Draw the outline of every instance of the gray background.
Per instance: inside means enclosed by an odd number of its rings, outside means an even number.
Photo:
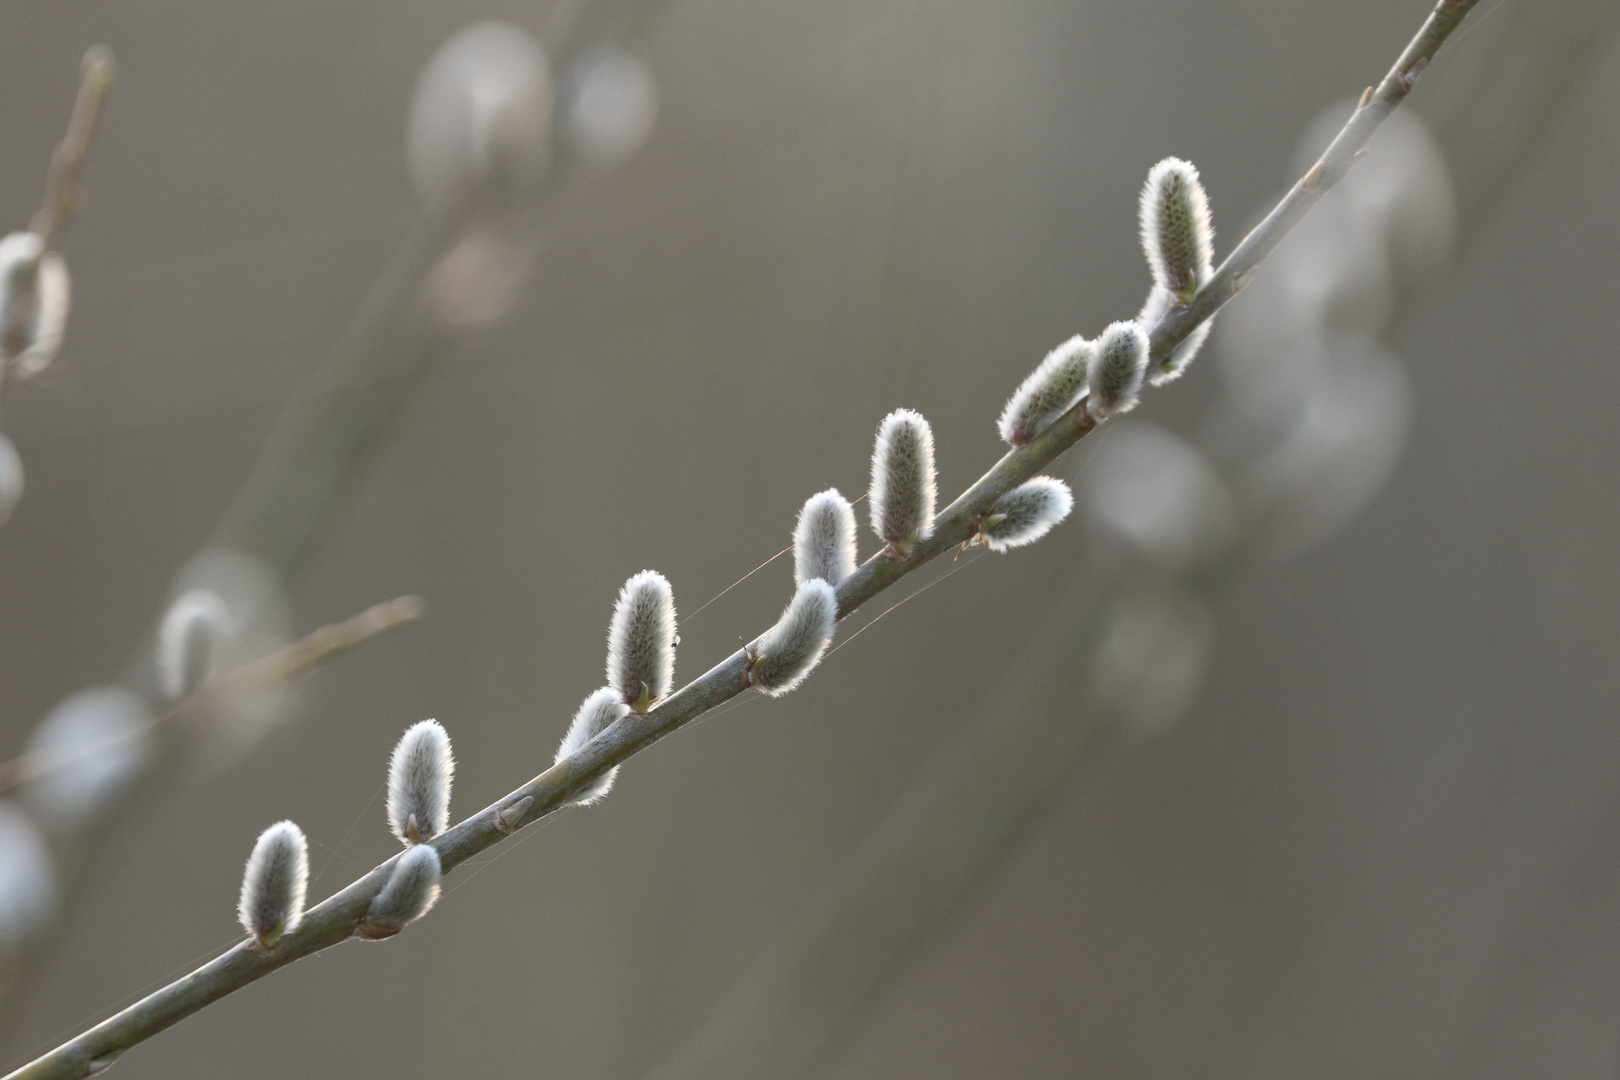
[[[319,673],[302,713],[232,773],[190,775],[129,820],[6,1052],[13,1064],[231,941],[240,863],[260,827],[290,815],[310,834],[321,896],[392,851],[376,794],[397,732],[425,715],[447,724],[459,755],[456,807],[480,807],[545,766],[575,704],[596,685],[613,591],[644,565],[665,571],[689,612],[783,545],[803,497],[828,485],[861,492],[872,430],[888,409],[910,405],[934,422],[943,488],[959,491],[999,454],[992,421],[1009,390],[1052,343],[1134,312],[1148,281],[1135,241],[1135,193],[1149,165],[1172,152],[1202,167],[1225,249],[1284,181],[1297,136],[1320,108],[1380,76],[1426,12],[1422,2],[757,3],[697,0],[665,6],[640,47],[659,78],[664,110],[647,150],[626,168],[563,192],[538,272],[514,317],[439,366],[413,400],[294,600],[303,629],[409,590],[429,599],[430,620]],[[1210,677],[1186,721],[1086,777],[825,1065],[826,1077],[1612,1076],[1620,1064],[1620,726],[1615,723],[1620,368],[1616,367],[1620,53],[1596,30],[1529,141],[1444,98],[1444,82],[1500,41],[1491,24],[1570,6],[1510,0],[1428,73],[1420,90],[1459,173],[1465,247],[1443,280],[1409,302],[1392,338],[1416,382],[1416,427],[1394,482],[1349,532],[1304,558],[1248,575],[1222,604]],[[9,392],[2,419],[28,464],[29,493],[0,538],[0,750],[17,752],[37,718],[75,688],[113,678],[162,603],[171,574],[212,531],[292,385],[323,355],[414,214],[401,134],[415,73],[447,34],[474,17],[506,17],[544,36],[556,15],[547,4],[18,1],[0,12],[0,222],[27,222],[87,43],[112,45],[123,74],[89,173],[92,199],[67,244],[76,302],[64,357],[41,382]],[[118,1076],[636,1076],[682,1037],[989,691],[1091,551],[1073,527],[1020,554],[979,561],[870,629],[794,695],[708,720],[631,763],[602,807],[566,813],[451,879],[441,909],[392,944],[343,946],[252,987],[126,1056]],[[775,617],[790,587],[780,561],[683,626],[679,675],[695,675]],[[1203,367],[1141,411],[1183,428],[1217,384]]]

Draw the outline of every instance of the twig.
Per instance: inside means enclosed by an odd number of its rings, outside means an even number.
[[[103,108],[116,76],[116,70],[111,51],[105,45],[94,45],[85,53],[81,66],[81,84],[67,131],[51,159],[43,205],[31,223],[31,230],[41,237],[43,250],[51,250],[56,240],[71,222],[83,199],[78,179],[87,158]]]
[[[1189,305],[1168,312],[1150,334],[1150,367],[1158,367],[1168,360],[1175,346],[1247,285],[1261,262],[1324,193],[1343,177],[1382,122],[1406,97],[1441,46],[1478,0],[1440,0],[1428,19],[1377,88],[1363,97],[1359,106],[1322,155],[1267,216],[1236,247]]]
[[[258,951],[245,942],[10,1074],[5,1080],[76,1080],[100,1071],[126,1050],[240,988],[284,966],[350,938],[396,861],[392,858],[308,911],[299,925],[268,951]],[[446,872],[563,805],[598,776],[748,688],[746,646],[643,716],[628,715],[573,755],[433,840]],[[1319,196],[1342,176],[1385,117],[1405,98],[1417,76],[1477,0],[1442,0],[1375,94],[1353,116],[1321,159],[1223,264],[1211,282],[1187,308],[1167,316],[1152,332],[1152,355],[1161,360],[1240,289],[1251,273]],[[874,555],[837,589],[841,619],[898,580],[977,534],[979,519],[1000,495],[1035,475],[1096,426],[1082,401],[1031,441],[1009,452],[984,476],[935,517],[934,533],[903,558]]]
[[[291,682],[320,665],[358,647],[384,633],[420,621],[426,610],[420,597],[404,596],[374,606],[342,622],[324,626],[295,642],[222,675],[217,681],[205,682],[198,692],[206,695]],[[126,743],[142,739],[156,730],[192,713],[198,694],[193,694],[147,723],[136,726],[65,756],[48,753],[29,752],[0,763],[0,796]]]

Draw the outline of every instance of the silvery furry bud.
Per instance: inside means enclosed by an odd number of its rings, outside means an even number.
[[[630,707],[621,700],[619,692],[612,687],[604,687],[586,698],[576,713],[570,726],[556,753],[554,764],[568,758],[616,721],[630,713]],[[577,792],[572,801],[582,805],[592,804],[607,794],[613,785],[618,770],[615,766]]]
[[[1169,358],[1152,369],[1148,376],[1149,384],[1160,387],[1179,378],[1198,353],[1211,333],[1214,320],[1212,316],[1194,328],[1172,352]],[[1154,326],[1180,302],[1167,290],[1155,285],[1136,320],[1144,333],[1150,336]]]
[[[1035,542],[1068,516],[1074,504],[1069,487],[1062,481],[1048,476],[1037,476],[1002,495],[980,522],[979,536],[992,551],[1003,552]]]
[[[64,261],[57,253],[44,251],[42,238],[34,232],[17,232],[0,239],[0,355],[8,359],[16,376],[27,377],[42,371],[54,359],[62,343],[71,297],[70,278]]]
[[[505,22],[482,22],[461,29],[440,48],[419,76],[408,122],[407,147],[411,176],[421,198],[433,204],[459,191],[496,178],[523,185],[533,183],[543,171],[549,149],[554,93],[546,57],[538,42],[524,30]]]
[[[796,688],[821,659],[832,637],[837,619],[838,602],[834,588],[822,579],[813,579],[802,584],[776,624],[760,638],[750,655],[749,678],[752,686],[769,696],[780,696]]]
[[[856,565],[855,518],[851,503],[835,489],[829,489],[808,499],[798,518],[794,536],[795,584],[801,586],[807,581],[821,579],[835,588],[854,572]]]
[[[0,433],[0,525],[8,520],[22,496],[25,484],[25,474],[20,456],[10,438]]]
[[[239,902],[238,919],[260,948],[270,948],[286,932],[294,930],[302,918],[308,878],[307,842],[300,828],[290,820],[273,824],[258,837],[246,866]]]
[[[442,868],[439,853],[429,844],[420,844],[410,848],[397,859],[386,884],[369,905],[365,919],[356,927],[357,934],[363,938],[377,940],[393,936],[410,923],[427,913],[435,904],[439,896]]]
[[[608,685],[618,691],[623,702],[644,713],[669,693],[672,687],[675,658],[676,614],[671,587],[664,575],[645,569],[629,579],[618,596],[611,621],[606,669]]]
[[[885,417],[878,430],[871,468],[870,513],[873,530],[898,555],[907,555],[916,542],[932,535],[936,490],[933,438],[928,422],[917,412],[900,408]]]
[[[176,701],[194,692],[209,676],[210,668],[221,641],[230,635],[231,617],[224,600],[214,591],[204,588],[193,588],[177,597],[166,612],[159,628],[156,657],[160,688],[169,701]]]
[[[448,827],[450,795],[454,766],[448,734],[436,720],[419,721],[406,730],[393,751],[388,778],[387,815],[391,830],[406,845],[418,844],[443,832]]]
[[[1098,341],[1096,355],[1091,363],[1088,378],[1088,412],[1097,420],[1128,411],[1135,406],[1144,375],[1147,358],[1147,339],[1136,322],[1116,322],[1108,327]]]
[[[1088,366],[1096,345],[1077,335],[1051,351],[1019,387],[1007,403],[999,421],[999,429],[1002,439],[1015,447],[1026,443],[1072,407],[1086,391]]]
[[[1184,300],[1190,300],[1212,273],[1213,233],[1207,197],[1195,166],[1174,157],[1159,162],[1151,171],[1140,198],[1140,227],[1142,243],[1156,284]]]

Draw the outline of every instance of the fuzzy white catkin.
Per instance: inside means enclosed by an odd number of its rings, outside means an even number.
[[[418,844],[441,833],[448,827],[450,796],[454,767],[449,737],[437,720],[422,720],[408,728],[396,746],[391,759],[388,780],[387,815],[391,830],[405,845]]]
[[[1051,351],[1019,387],[1007,403],[997,425],[1003,440],[1014,446],[1025,444],[1072,407],[1086,391],[1088,367],[1096,346],[1079,334]]]
[[[1108,327],[1098,341],[1097,352],[1091,364],[1088,379],[1088,412],[1099,421],[1134,408],[1144,375],[1147,358],[1147,343],[1145,335],[1135,322],[1115,322]]]
[[[619,692],[622,701],[630,705],[650,708],[670,692],[673,682],[676,636],[676,613],[671,586],[664,576],[654,571],[644,570],[631,577],[621,590],[616,602],[610,626],[606,671],[608,684]]]
[[[554,764],[571,756],[617,720],[629,714],[631,710],[620,698],[619,692],[612,687],[604,687],[587,697],[577,711],[556,753]],[[599,800],[609,792],[616,778],[618,767],[614,766],[578,792],[572,801],[581,805],[589,805]]]
[[[0,352],[9,353],[14,372],[21,378],[36,374],[48,366],[60,350],[71,300],[71,282],[65,263],[57,253],[42,251],[43,239],[33,232],[17,232],[0,239]]]
[[[749,670],[751,685],[769,696],[780,696],[796,688],[819,662],[832,638],[837,619],[838,602],[833,586],[822,580],[814,579],[802,584],[776,624],[759,639],[754,660]]]
[[[221,642],[230,635],[231,618],[227,605],[217,593],[207,588],[193,588],[177,597],[165,614],[159,628],[156,655],[160,689],[171,702],[191,695],[207,678]]]
[[[292,821],[281,821],[267,828],[259,837],[247,862],[240,894],[238,914],[242,926],[262,946],[271,946],[286,932],[294,930],[302,918],[308,879],[307,844],[302,830]]]
[[[1162,386],[1179,378],[1199,352],[1213,329],[1214,320],[1213,315],[1194,328],[1172,352],[1170,357],[1152,369],[1147,381],[1154,386]],[[1170,291],[1155,285],[1136,320],[1145,334],[1150,335],[1154,327],[1170,310],[1177,301]]]
[[[1142,243],[1156,286],[1166,289],[1183,300],[1189,300],[1212,274],[1213,232],[1207,197],[1196,168],[1188,162],[1172,157],[1160,161],[1150,172],[1140,198],[1139,219]]]
[[[439,854],[431,845],[421,844],[411,848],[397,859],[387,882],[369,905],[365,920],[357,929],[362,937],[374,940],[393,936],[407,925],[426,914],[435,904],[439,896],[442,866]]]
[[[870,497],[871,524],[876,534],[901,555],[909,554],[916,541],[932,536],[936,489],[933,437],[929,423],[918,412],[900,408],[886,416],[878,429],[871,468]]]
[[[46,839],[26,812],[7,801],[0,801],[0,952],[12,948],[47,925],[57,910],[59,896],[55,873]]]
[[[856,568],[856,525],[852,504],[835,489],[829,489],[808,499],[798,517],[794,535],[795,585],[800,586],[818,578],[837,588]]]
[[[1029,544],[1038,540],[1069,515],[1073,506],[1073,498],[1069,488],[1063,481],[1047,476],[1037,476],[1002,495],[992,506],[981,523],[979,534],[992,551],[1002,552]]]
[[[8,520],[23,495],[25,484],[25,477],[22,460],[12,441],[5,434],[0,434],[0,525]]]

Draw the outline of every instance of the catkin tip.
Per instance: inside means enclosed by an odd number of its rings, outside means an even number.
[[[906,556],[918,540],[932,536],[934,510],[937,492],[933,437],[929,424],[921,414],[908,409],[899,409],[886,416],[879,427],[872,462],[870,490],[870,515],[873,529],[895,554]]]
[[[1159,162],[1150,172],[1140,198],[1139,217],[1142,243],[1156,285],[1168,290],[1184,300],[1189,300],[1212,274],[1213,231],[1207,197],[1195,166],[1172,156]]]
[[[408,728],[394,749],[389,768],[387,814],[391,830],[406,845],[415,845],[440,834],[448,827],[450,798],[454,767],[449,737],[437,720],[422,720]]]
[[[1088,374],[1088,394],[1087,407],[1092,417],[1099,421],[1134,408],[1143,381],[1147,359],[1147,339],[1136,322],[1116,322],[1108,327],[1098,341],[1097,354]]]
[[[852,504],[835,488],[814,495],[806,502],[799,515],[794,534],[795,584],[800,587],[809,580],[819,579],[837,588],[856,568],[856,525]]]
[[[619,692],[620,700],[644,713],[669,694],[673,682],[677,621],[672,589],[667,579],[656,571],[644,570],[629,579],[619,593],[610,625],[607,665],[607,684]]]
[[[768,696],[780,696],[796,688],[819,662],[832,638],[837,619],[838,601],[832,585],[820,579],[812,579],[801,586],[775,625],[761,637],[751,654],[748,672],[751,685]]]
[[[287,932],[294,930],[302,918],[308,879],[307,841],[300,828],[291,821],[281,821],[267,828],[258,838],[247,862],[240,894],[238,913],[241,924],[261,949],[269,949]]]
[[[631,713],[630,706],[624,703],[619,692],[612,687],[604,687],[587,697],[577,711],[555,755],[554,764],[569,758],[615,722]],[[572,802],[582,805],[591,805],[606,795],[613,786],[618,770],[617,766],[607,770],[576,792]]]
[[[1047,476],[1037,476],[1002,495],[980,522],[979,537],[991,551],[1003,552],[1035,542],[1068,516],[1073,506],[1073,498],[1069,488],[1063,481]]]

